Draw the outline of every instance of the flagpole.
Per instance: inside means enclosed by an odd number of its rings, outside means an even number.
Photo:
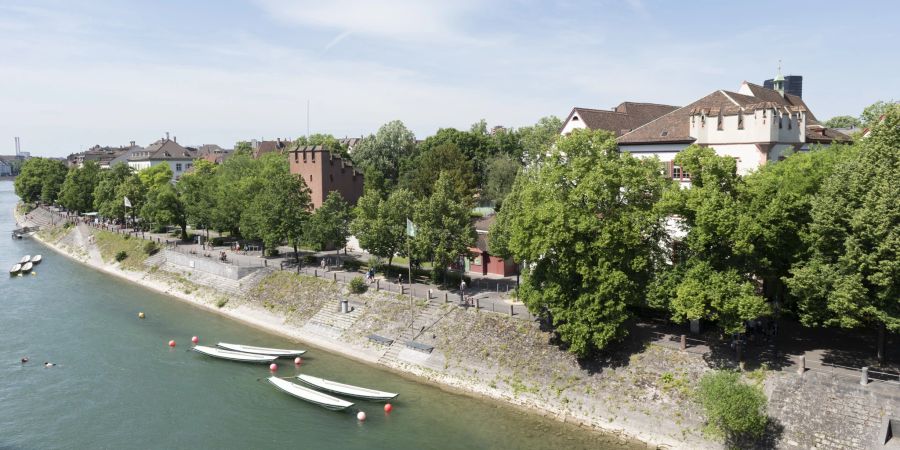
[[[407,241],[408,262],[409,272],[409,278],[410,300],[410,310],[411,318],[410,327],[412,327],[414,321],[413,304],[412,281],[412,277],[411,266],[412,256],[410,250],[410,239],[408,236]]]

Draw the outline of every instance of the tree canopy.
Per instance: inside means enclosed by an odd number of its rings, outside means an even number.
[[[49,204],[55,202],[67,175],[67,170],[64,162],[54,159],[37,157],[26,160],[23,164],[20,172],[14,182],[15,193],[25,202],[34,202],[39,201]]]
[[[306,236],[304,240],[315,248],[321,250],[332,248],[339,250],[345,247],[349,234],[352,211],[349,205],[337,191],[330,191],[322,205],[311,215],[308,223]]]
[[[64,182],[61,188],[58,203],[69,210],[79,212],[88,212],[93,210],[94,206],[94,191],[100,179],[100,175],[101,171],[98,163],[94,161],[88,161],[80,168],[73,168],[68,171]]]
[[[619,152],[613,134],[603,131],[577,131],[555,143],[542,163],[522,172],[518,177],[492,232],[492,250],[497,242],[500,251],[524,262],[520,296],[532,312],[543,314],[546,307],[561,339],[568,344],[571,351],[581,356],[606,347],[626,334],[624,324],[630,315],[627,306],[643,303],[645,287],[662,255],[663,219],[654,207],[670,183],[659,174],[659,163],[655,158],[639,159]]]
[[[385,184],[381,188],[389,188],[394,186],[399,179],[401,162],[405,159],[413,156],[416,149],[416,141],[415,136],[400,120],[395,120],[380,127],[376,134],[368,136],[361,140],[352,153],[352,159],[355,165],[361,168],[367,178],[371,176],[382,179]]]

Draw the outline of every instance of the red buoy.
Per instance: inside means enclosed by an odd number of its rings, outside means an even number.
[[[294,360],[294,364],[299,366],[300,365],[302,364],[302,358],[298,357],[297,356]]]
[[[392,406],[390,403],[386,403],[384,406],[384,410],[386,413],[390,413],[392,410]]]
[[[366,413],[362,411],[359,411],[357,414],[357,419],[360,421],[365,421],[366,419]]]
[[[277,371],[278,367],[277,364],[273,363],[269,366],[270,371],[274,372]]]
[[[193,344],[197,344],[199,341],[199,340],[198,336],[193,336],[191,340]]]
[[[175,347],[176,345],[176,344],[175,340],[170,340],[168,344],[171,347]]]

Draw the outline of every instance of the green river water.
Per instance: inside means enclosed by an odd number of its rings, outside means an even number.
[[[302,372],[350,383],[400,393],[390,415],[383,413],[382,404],[358,401],[351,412],[332,412],[286,395],[264,382],[269,373],[266,366],[217,360],[188,351],[192,334],[209,346],[221,341],[276,347],[308,347],[200,309],[83,266],[30,239],[14,240],[8,236],[15,224],[11,213],[17,200],[10,181],[0,181],[0,266],[6,271],[25,254],[43,254],[44,260],[30,276],[0,278],[0,449],[40,449],[59,448],[96,449],[157,448],[161,449],[286,448],[338,449],[375,448],[408,449],[467,449],[488,448],[531,449],[624,448],[615,437],[590,432],[497,403],[457,394],[311,347],[299,371],[289,361],[281,360],[278,375],[287,376]],[[366,412],[369,419],[361,423],[354,418],[357,408]],[[43,361],[57,362],[58,367],[44,368]],[[179,344],[172,350],[166,344],[171,338]],[[145,321],[137,318],[139,310],[147,314]],[[26,365],[18,361],[25,355],[31,359]]]

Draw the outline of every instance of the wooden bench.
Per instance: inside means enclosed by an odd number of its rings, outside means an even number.
[[[434,347],[430,345],[410,340],[405,342],[406,346],[415,350],[421,351],[423,352],[430,353],[433,351]]]
[[[373,342],[387,346],[389,346],[394,342],[393,340],[376,334],[368,335],[368,339]]]

